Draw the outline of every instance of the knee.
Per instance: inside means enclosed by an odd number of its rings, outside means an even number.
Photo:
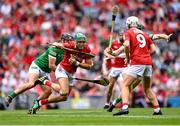
[[[68,91],[61,89],[59,92],[60,95],[62,96],[66,96],[67,98],[68,94]]]

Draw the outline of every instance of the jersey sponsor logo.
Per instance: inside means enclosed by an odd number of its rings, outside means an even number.
[[[57,53],[53,51],[48,52],[51,54],[49,55],[56,56],[57,54]]]

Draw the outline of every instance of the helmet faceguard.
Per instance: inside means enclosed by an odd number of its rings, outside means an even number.
[[[74,38],[71,34],[67,33],[62,33],[61,38],[60,36],[60,41],[70,41],[74,40]]]
[[[140,22],[139,22],[137,27],[139,30],[143,30],[144,29],[144,25]]]
[[[75,34],[74,39],[76,42],[76,48],[81,49],[83,49],[85,44],[87,40],[86,36],[82,33],[79,32]]]
[[[126,21],[126,25],[127,29],[128,29],[132,27],[136,27],[137,28],[139,23],[139,19],[138,18],[134,16],[129,16],[131,17],[128,17]]]
[[[86,42],[87,40],[86,36],[82,33],[79,32],[75,34],[74,39],[76,41]]]

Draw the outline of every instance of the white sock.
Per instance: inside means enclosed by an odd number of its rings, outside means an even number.
[[[160,110],[159,106],[158,108],[154,109],[154,112],[158,113]]]
[[[105,105],[109,105],[109,103],[105,103]]]
[[[128,109],[128,105],[124,105],[123,104],[122,109]]]
[[[42,106],[41,102],[40,101],[39,99],[39,105]]]

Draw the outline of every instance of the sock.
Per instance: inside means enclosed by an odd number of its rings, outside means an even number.
[[[48,99],[43,99],[39,101],[39,105],[41,106],[47,104],[48,103]]]
[[[105,105],[109,105],[109,103],[105,103]]]
[[[13,99],[14,98],[18,95],[18,93],[17,95],[14,91],[12,92],[11,92],[9,96]]]
[[[51,81],[47,80],[45,80],[44,83],[46,85],[50,87],[51,87],[52,83]]]
[[[113,102],[112,104],[115,106],[117,104],[123,100],[120,98],[116,98]]]
[[[155,105],[157,106],[153,106],[154,110],[154,112],[158,113],[160,110],[160,109],[159,105]]]
[[[128,109],[128,103],[123,103],[122,105],[122,109]]]

